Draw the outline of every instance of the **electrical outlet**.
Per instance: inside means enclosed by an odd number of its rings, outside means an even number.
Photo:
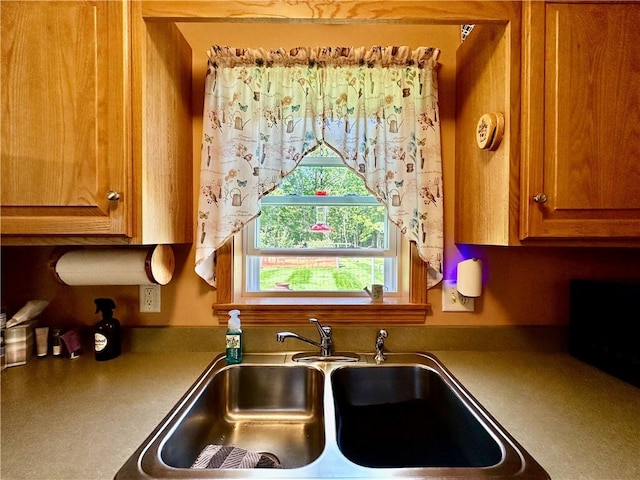
[[[146,313],[157,313],[161,312],[161,286],[156,284],[151,284],[147,285],[139,285],[139,300],[140,302],[139,311]]]
[[[454,280],[443,280],[442,285],[442,312],[474,312],[474,298],[460,295],[457,290],[457,282]]]

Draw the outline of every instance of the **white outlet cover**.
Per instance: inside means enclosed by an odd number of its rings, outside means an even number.
[[[143,313],[161,313],[161,286],[157,284],[139,285],[139,311]]]
[[[461,296],[457,290],[457,282],[454,280],[443,280],[442,285],[442,312],[474,312],[474,298]]]

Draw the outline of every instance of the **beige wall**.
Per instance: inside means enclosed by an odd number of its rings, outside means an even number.
[[[207,49],[213,44],[253,47],[290,47],[298,45],[370,45],[406,44],[412,46],[434,46],[441,49],[439,78],[444,170],[445,214],[445,278],[455,278],[455,268],[459,260],[473,256],[483,259],[485,268],[485,286],[483,296],[476,301],[476,313],[442,313],[441,308],[441,291],[439,286],[429,291],[429,301],[434,308],[426,320],[428,325],[559,325],[568,321],[568,282],[570,278],[636,279],[640,270],[640,249],[513,248],[456,246],[453,242],[454,170],[455,50],[459,42],[459,28],[454,26],[401,25],[377,24],[364,25],[258,24],[211,24],[184,24],[180,26],[194,51],[194,178],[198,179],[203,88]],[[2,247],[2,303],[11,315],[29,299],[44,298],[52,302],[43,315],[45,322],[62,326],[89,325],[96,321],[93,299],[102,296],[112,297],[118,306],[115,315],[125,326],[204,326],[218,324],[210,309],[216,295],[193,271],[194,254],[189,245],[175,246],[177,268],[172,283],[162,288],[162,314],[142,314],[138,312],[138,287],[66,287],[56,284],[47,270],[47,260],[52,247]],[[197,208],[197,186],[194,186],[194,208]]]

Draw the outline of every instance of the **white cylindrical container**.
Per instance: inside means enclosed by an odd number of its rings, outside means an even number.
[[[482,260],[475,258],[458,263],[457,270],[457,291],[462,295],[468,297],[479,297],[482,292]]]

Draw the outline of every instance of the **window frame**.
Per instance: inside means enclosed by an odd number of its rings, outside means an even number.
[[[354,295],[353,291],[342,295],[332,292],[306,292],[302,295],[289,296],[281,295],[271,295],[267,292],[245,294],[244,281],[244,262],[243,241],[235,235],[215,252],[215,264],[217,280],[217,298],[213,306],[214,312],[219,318],[224,318],[230,309],[241,309],[243,324],[259,325],[296,324],[308,324],[309,317],[316,317],[329,324],[424,324],[427,314],[431,308],[427,301],[427,281],[428,265],[420,258],[415,244],[396,237],[397,249],[398,293],[393,295],[385,295],[384,304],[372,303],[366,295]],[[344,166],[342,159],[323,156],[318,158],[309,158],[306,163],[313,165],[319,158],[326,165]],[[405,268],[408,268],[408,281],[404,286],[401,277]],[[407,248],[400,247],[400,242],[409,243]]]
[[[310,256],[376,257],[385,259],[385,278],[390,278],[387,284],[391,290],[386,297],[397,297],[402,290],[401,236],[400,232],[385,214],[386,247],[379,249],[317,248],[310,248],[301,255],[299,249],[265,248],[261,249],[255,246],[254,239],[257,240],[257,225],[261,217],[257,217],[242,230],[242,291],[242,296],[268,296],[272,292],[255,290],[248,290],[246,276],[251,266],[255,267],[260,256]],[[321,195],[305,194],[266,195],[259,201],[263,205],[283,205],[340,207],[357,206],[367,206],[384,207],[367,189],[365,193],[344,195]],[[350,170],[333,147],[324,144],[302,158],[296,170],[302,167],[336,168]],[[281,291],[272,294],[277,297],[286,296],[300,297],[309,292],[312,296],[331,297],[362,297],[364,293],[360,291],[336,292],[321,291],[317,292]],[[365,189],[364,180],[354,172],[350,174],[359,177]],[[387,276],[393,272],[393,278]]]
[[[372,304],[367,297],[326,296],[308,295],[301,297],[276,297],[272,296],[250,297],[242,296],[242,272],[237,270],[242,269],[240,254],[236,255],[235,240],[233,236],[215,252],[215,261],[217,281],[216,300],[213,306],[214,313],[220,318],[224,318],[230,309],[241,309],[244,325],[273,325],[308,324],[309,317],[318,317],[323,323],[332,324],[424,324],[431,307],[427,300],[427,275],[428,265],[419,256],[415,244],[410,241],[408,250],[401,260],[403,268],[406,263],[409,269],[408,292],[397,297],[385,298],[384,304]]]
[[[266,248],[262,249],[255,247],[258,217],[248,224],[242,232],[243,262],[242,271],[244,275],[242,282],[242,296],[266,296],[272,294],[277,297],[282,296],[304,296],[305,292],[295,291],[264,291],[247,289],[247,273],[250,269],[249,264],[259,263],[259,256],[290,256],[297,257],[301,256],[318,257],[328,256],[353,257],[374,257],[384,259],[386,272],[385,277],[393,271],[393,276],[388,284],[390,291],[386,296],[394,297],[400,295],[402,270],[401,253],[401,235],[399,231],[387,218],[385,227],[387,231],[387,248],[375,249],[320,248],[313,248],[301,254],[299,249],[278,249]],[[381,205],[373,197],[355,198],[348,196],[311,196],[285,195],[268,198],[266,195],[260,202],[272,205],[316,205],[339,206],[362,205]],[[337,296],[362,296],[362,291],[319,291],[320,296],[332,297]]]

